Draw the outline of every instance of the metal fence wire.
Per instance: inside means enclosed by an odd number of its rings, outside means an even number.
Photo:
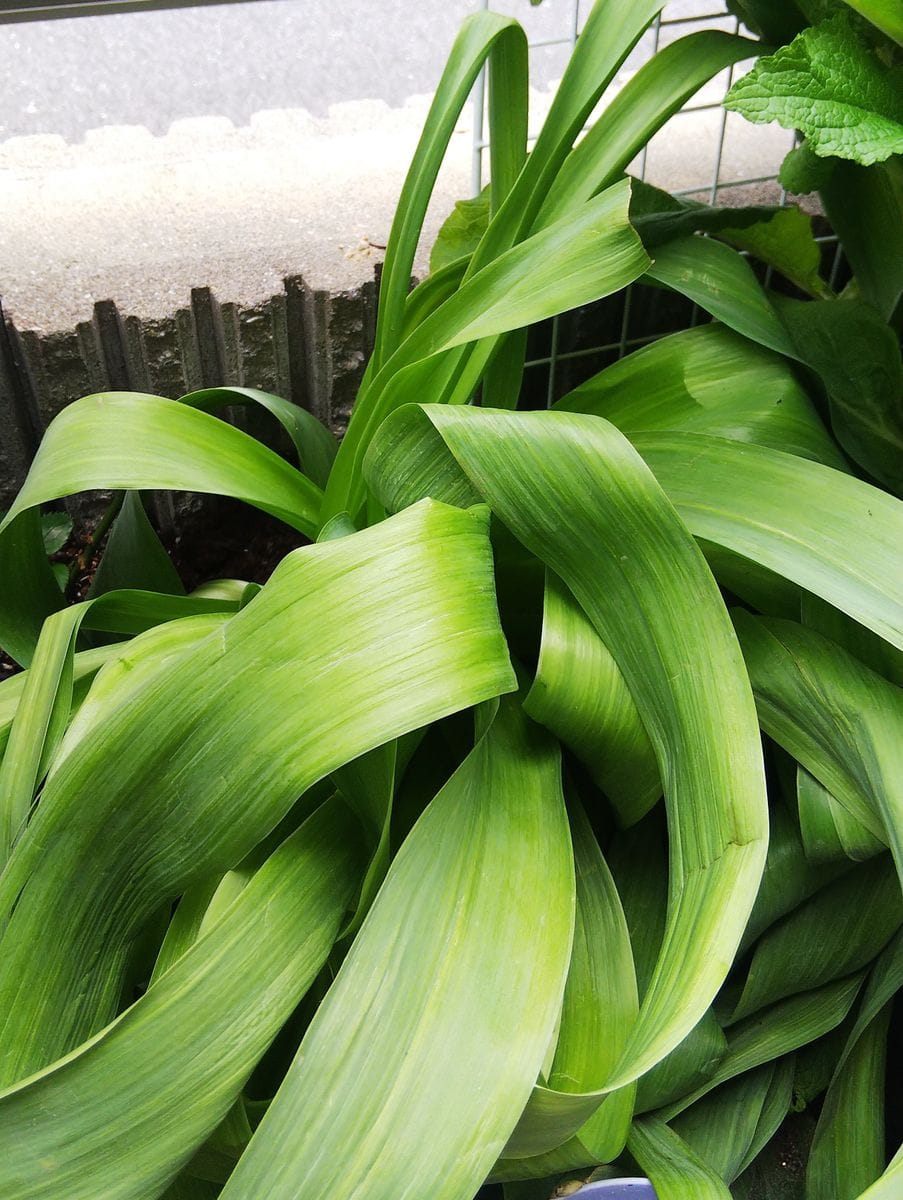
[[[742,118],[723,109],[722,101],[737,74],[744,74],[751,64],[725,70],[681,109],[628,169],[633,176],[665,188],[675,195],[714,204],[762,203],[783,205],[787,197],[776,176],[784,156],[796,143],[795,135],[771,127],[766,140],[760,136],[762,127],[751,127]],[[709,318],[693,304],[649,286],[634,284],[611,300],[555,319],[530,331],[525,385],[534,402],[552,404],[560,395],[612,361],[657,338]],[[621,75],[635,71],[665,44],[702,27],[741,33],[740,21],[715,0],[674,0],[667,4],[624,64]],[[556,27],[556,35],[528,41],[531,57],[549,47],[573,48],[592,0],[545,0]],[[476,196],[485,184],[487,141],[485,71],[476,84],[473,97],[472,192]],[[692,152],[688,157],[697,173],[689,183],[669,178],[668,165],[655,169],[656,145],[686,145],[689,131],[680,124],[695,119]],[[528,0],[479,0],[478,8],[498,10],[523,19],[531,10]],[[828,233],[816,239],[825,245],[832,284],[841,266],[841,255],[834,236]],[[770,271],[763,272],[763,283],[770,284]],[[744,146],[744,153],[731,153],[734,146]],[[710,114],[700,129],[700,114]]]

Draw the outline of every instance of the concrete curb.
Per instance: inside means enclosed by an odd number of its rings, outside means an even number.
[[[73,330],[41,334],[31,330],[19,331],[11,319],[4,317],[0,339],[0,427],[5,431],[0,447],[0,505],[7,506],[22,482],[43,430],[64,405],[81,396],[104,390],[136,390],[174,398],[198,388],[222,385],[251,386],[282,395],[310,411],[338,434],[344,430],[373,342],[377,294],[377,271],[355,290],[335,292],[309,287],[301,275],[285,278],[282,292],[258,304],[221,303],[208,286],[191,289],[189,305],[167,317],[142,319],[122,313],[112,300],[95,302],[92,319],[78,324]]]

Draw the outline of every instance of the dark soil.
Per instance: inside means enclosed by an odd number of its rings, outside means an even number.
[[[275,567],[288,552],[306,543],[306,538],[277,519],[234,500],[216,497],[205,500],[202,512],[172,539],[164,539],[181,579],[189,592],[208,580],[228,578],[260,583],[266,582]]]

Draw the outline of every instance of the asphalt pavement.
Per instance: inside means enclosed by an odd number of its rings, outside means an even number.
[[[142,125],[157,135],[165,134],[174,120],[211,115],[229,118],[235,125],[247,125],[252,114],[262,110],[301,109],[323,117],[332,103],[375,98],[397,107],[409,96],[433,91],[460,22],[479,7],[478,0],[247,0],[241,3],[0,25],[0,138],[55,133],[71,142],[81,139],[86,131],[108,125]],[[534,40],[556,39],[568,33],[574,0],[547,0],[537,8],[518,1],[492,4],[494,9],[514,11]],[[533,86],[543,88],[561,75],[569,51],[560,45],[543,47],[533,54]]]

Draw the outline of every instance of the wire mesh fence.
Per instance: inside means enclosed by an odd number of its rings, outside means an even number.
[[[724,70],[697,93],[668,123],[629,167],[631,175],[664,188],[676,196],[713,205],[784,204],[788,198],[778,179],[779,164],[796,143],[796,136],[778,127],[753,126],[721,104],[735,77],[747,71],[749,63]],[[650,286],[636,283],[614,299],[553,320],[530,331],[525,383],[535,403],[543,393],[547,405],[603,366],[664,335],[709,319],[695,305]],[[743,32],[739,20],[715,0],[671,0],[627,58],[613,85],[622,84],[665,45],[698,29],[713,28],[735,34]],[[567,54],[574,48],[591,0],[545,0],[555,34],[529,39],[530,58],[554,48]],[[476,196],[486,182],[488,135],[486,125],[485,79],[480,77],[473,98],[472,191]],[[522,18],[530,13],[529,0],[481,0],[478,6]],[[823,242],[832,286],[842,263],[835,236],[826,231],[817,240]],[[767,287],[771,281],[770,269],[761,275]],[[532,123],[529,141],[536,140]]]

